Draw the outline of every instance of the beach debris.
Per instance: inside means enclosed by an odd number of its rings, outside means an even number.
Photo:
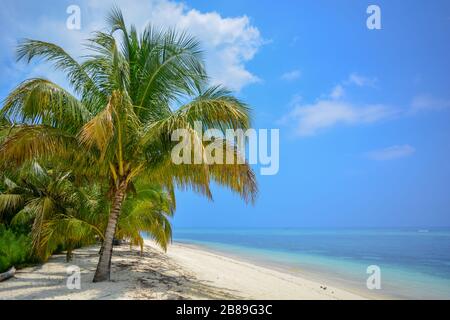
[[[1,282],[8,279],[13,277],[15,274],[16,269],[13,267],[11,268],[7,271],[8,272],[2,273],[0,275],[0,282]]]

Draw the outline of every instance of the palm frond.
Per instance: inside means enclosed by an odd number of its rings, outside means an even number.
[[[24,39],[17,47],[17,59],[20,60],[24,59],[28,62],[37,57],[40,57],[47,61],[53,62],[55,68],[64,72],[75,91],[83,96],[83,100],[93,102],[96,98],[98,103],[105,99],[103,98],[95,83],[81,65],[65,51],[60,47],[54,44],[42,41],[28,39]]]
[[[174,30],[170,30],[162,31],[154,30],[152,26],[148,26],[141,39],[141,57],[144,57],[138,61],[139,67],[135,69],[137,74],[130,78],[140,81],[131,85],[137,88],[135,102],[143,116],[147,113],[152,111],[152,106],[165,102],[165,104],[178,99],[185,95],[191,95],[200,87],[204,84],[207,78],[204,70],[204,66],[202,54],[198,40],[189,36],[185,33],[178,33]]]
[[[101,152],[103,156],[109,143],[114,135],[114,123],[113,119],[114,113],[114,104],[110,101],[105,109],[98,114],[94,117],[82,127],[78,136],[81,143],[89,148],[96,146]]]
[[[0,114],[6,117],[28,123],[52,125],[59,128],[64,128],[75,133],[84,122],[91,117],[91,113],[86,106],[64,89],[49,80],[38,78],[26,80],[10,93],[6,99]]]
[[[219,86],[215,86],[208,89],[192,101],[175,112],[174,116],[182,118],[188,123],[193,126],[195,121],[198,121],[202,123],[204,129],[213,128],[221,130],[225,132],[226,129],[246,129],[250,127],[250,110],[248,106],[233,96],[231,92]]]
[[[112,34],[101,32],[95,32],[92,38],[89,39],[86,47],[95,53],[90,55],[89,55],[87,60],[82,65],[95,81],[104,94],[110,96],[114,90],[119,90],[126,92],[129,88],[129,64],[127,60],[119,49],[119,46]]]
[[[0,158],[4,166],[5,165],[14,163],[18,165],[30,160],[37,158],[46,158],[54,156],[58,156],[62,157],[74,154],[79,146],[76,138],[57,128],[41,125],[23,125],[15,132],[8,137],[0,147]]]
[[[0,215],[4,213],[4,212],[11,211],[15,210],[21,207],[24,203],[24,199],[22,195],[20,194],[0,194]]]

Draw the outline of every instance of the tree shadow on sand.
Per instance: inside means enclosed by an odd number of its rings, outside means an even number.
[[[122,253],[113,264],[113,275],[121,269],[130,270],[135,274],[139,274],[136,279],[137,286],[140,290],[141,297],[165,296],[166,299],[187,299],[192,296],[198,299],[239,299],[238,292],[232,290],[216,287],[211,282],[198,280],[195,276],[178,265],[164,254],[157,251],[155,249],[146,247],[142,255],[138,250],[132,250],[122,251]]]
[[[238,292],[214,286],[210,282],[198,280],[194,274],[190,273],[178,265],[164,254],[152,248],[146,247],[141,255],[140,251],[133,249],[126,245],[114,247],[111,278],[111,282],[92,283],[93,276],[98,259],[98,247],[85,248],[75,251],[74,259],[70,263],[65,263],[65,255],[55,255],[47,262],[58,267],[50,271],[42,265],[18,271],[16,277],[0,284],[0,299],[17,299],[21,300],[40,299],[166,299],[174,300],[183,299],[240,299]],[[77,264],[81,270],[81,290],[68,290],[67,285],[67,278],[66,267]]]

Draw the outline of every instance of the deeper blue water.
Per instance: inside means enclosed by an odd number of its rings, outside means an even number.
[[[312,229],[201,229],[174,229],[174,241],[204,246],[209,249],[269,264],[289,271],[302,273],[318,279],[325,279],[332,284],[343,284],[368,297],[378,297],[382,296],[405,299],[450,299],[450,228],[428,229],[344,229],[333,230]],[[381,289],[369,290],[366,285],[367,269],[371,265],[379,266],[381,271]]]

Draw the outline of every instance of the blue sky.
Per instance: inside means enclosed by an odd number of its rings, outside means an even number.
[[[260,192],[255,206],[247,206],[237,196],[222,188],[214,187],[215,202],[210,202],[193,193],[179,193],[175,227],[347,227],[450,226],[450,60],[450,2],[445,0],[421,1],[324,1],[187,1],[182,3],[168,0],[120,0],[115,2],[122,7],[127,18],[139,27],[151,20],[155,24],[185,28],[200,38],[206,50],[208,68],[215,82],[226,84],[254,108],[254,128],[280,128],[280,171],[275,176],[258,176]],[[66,80],[45,66],[23,64],[14,62],[14,46],[19,38],[30,37],[57,42],[76,55],[83,55],[78,44],[93,30],[102,26],[104,16],[114,1],[12,1],[2,1],[0,41],[2,48],[0,55],[0,98],[4,98],[11,88],[27,77],[42,75],[63,84]],[[67,16],[66,9],[71,3],[81,7],[81,30],[68,30],[65,26]],[[381,9],[382,30],[369,30],[366,26],[368,4],[377,4]]]

